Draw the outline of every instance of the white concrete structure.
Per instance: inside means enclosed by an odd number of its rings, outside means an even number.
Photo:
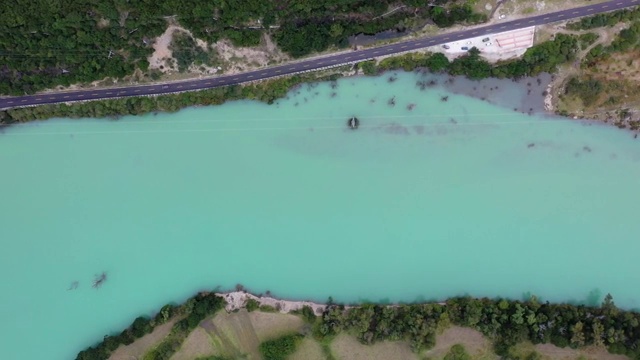
[[[502,33],[495,35],[495,40],[500,50],[511,50],[526,49],[533,46],[534,37],[535,31],[535,26],[530,28],[522,29]]]
[[[428,50],[434,52],[443,52],[448,58],[452,59],[464,54],[473,47],[475,47],[480,50],[482,56],[490,60],[504,60],[520,56],[529,48],[533,46],[535,31],[535,26],[532,27],[471,38],[460,40],[429,48]]]

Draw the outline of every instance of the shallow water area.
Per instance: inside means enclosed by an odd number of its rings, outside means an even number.
[[[333,83],[302,85],[274,105],[243,101],[213,107],[188,109],[177,113],[124,118],[118,121],[87,119],[38,122],[8,128],[0,136],[1,191],[0,230],[4,250],[0,255],[0,339],[0,357],[10,359],[71,359],[83,348],[128,325],[136,316],[153,313],[166,303],[182,301],[200,289],[231,288],[239,283],[256,292],[269,290],[276,296],[323,301],[330,296],[339,301],[407,301],[439,299],[457,295],[520,297],[528,291],[550,301],[598,301],[609,291],[619,306],[638,308],[640,293],[634,285],[640,280],[637,205],[640,200],[640,141],[615,128],[539,115],[527,115],[474,98],[447,92],[443,78],[413,73],[389,73],[377,78],[346,78]],[[505,93],[520,102],[528,89],[516,84]],[[92,288],[93,277],[105,270],[109,277],[99,289]],[[357,115],[361,125],[357,130],[349,130],[346,119]]]

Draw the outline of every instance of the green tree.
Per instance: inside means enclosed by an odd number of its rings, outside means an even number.
[[[572,336],[570,341],[572,346],[575,347],[580,347],[585,345],[584,323],[583,325],[583,323],[579,321],[572,327],[571,332]]]

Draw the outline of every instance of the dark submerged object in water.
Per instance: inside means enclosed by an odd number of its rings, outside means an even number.
[[[347,125],[348,125],[350,129],[354,130],[358,128],[360,123],[359,119],[355,117],[353,117],[349,119]]]
[[[107,280],[107,276],[106,272],[102,272],[101,274],[95,276],[95,278],[93,282],[93,288],[97,288],[101,287],[103,283]]]

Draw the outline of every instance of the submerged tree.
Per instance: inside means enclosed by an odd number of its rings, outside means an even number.
[[[107,274],[106,272],[102,272],[101,274],[95,276],[93,283],[93,288],[100,288],[102,285],[107,279]]]

